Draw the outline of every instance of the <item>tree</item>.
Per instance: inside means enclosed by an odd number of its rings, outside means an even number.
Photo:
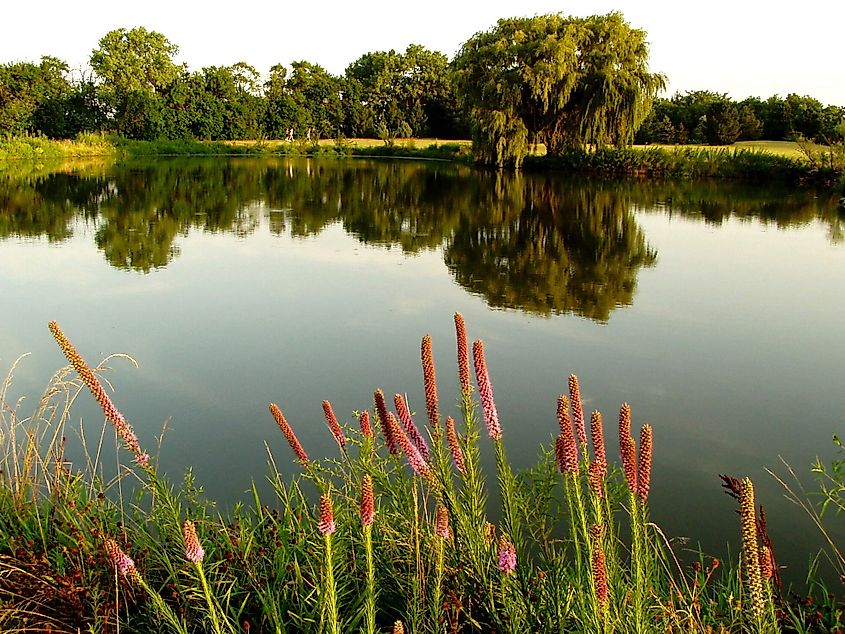
[[[108,32],[99,42],[99,47],[93,51],[90,57],[91,68],[102,81],[102,93],[104,101],[110,106],[115,129],[124,136],[147,138],[157,135],[161,104],[158,94],[179,77],[180,68],[172,61],[179,49],[163,35],[140,26],[129,30],[119,29]]]
[[[532,143],[543,142],[552,156],[566,149],[629,143],[649,111],[656,92],[664,87],[665,81],[661,75],[649,72],[646,33],[630,27],[619,12],[585,18],[567,17],[558,14],[500,20],[491,30],[476,34],[464,44],[453,62],[458,92],[474,123],[473,136],[475,149],[481,160],[501,166],[507,164],[519,166]]]
[[[739,115],[736,106],[729,102],[716,102],[711,107],[708,113],[706,122],[706,132],[708,142],[713,145],[729,145],[735,142],[739,138],[741,131],[741,125]]]

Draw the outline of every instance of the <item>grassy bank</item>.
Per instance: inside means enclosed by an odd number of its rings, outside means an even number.
[[[626,148],[606,148],[594,151],[570,151],[559,157],[548,157],[542,144],[525,161],[525,168],[531,170],[559,170],[578,173],[594,173],[609,176],[631,176],[689,179],[694,178],[725,178],[755,181],[777,181],[841,188],[845,193],[845,154],[842,149],[783,142],[747,142],[728,147],[680,146],[638,146]],[[472,150],[470,141],[441,141],[433,139],[402,139],[388,143],[373,139],[347,139],[287,142],[275,140],[203,142],[187,140],[136,141],[95,134],[87,134],[70,141],[53,141],[40,137],[25,136],[0,138],[0,159],[37,161],[96,156],[120,159],[153,156],[228,155],[321,156],[332,157],[355,156],[396,157],[472,162]]]
[[[252,503],[218,515],[190,477],[177,487],[159,473],[147,450],[154,440],[137,437],[100,381],[104,367],[91,368],[54,321],[49,329],[71,365],[55,375],[34,413],[26,417],[6,399],[10,378],[0,390],[3,458],[0,492],[0,621],[1,631],[104,632],[416,632],[727,632],[828,631],[838,609],[834,600],[810,607],[791,600],[780,586],[770,540],[756,506],[751,480],[725,480],[738,501],[741,566],[704,557],[691,566],[680,565],[662,531],[650,520],[648,505],[653,439],[662,432],[645,425],[636,434],[630,406],[623,404],[618,417],[621,468],[606,457],[602,415],[583,412],[579,381],[572,375],[557,404],[558,422],[533,469],[514,474],[506,455],[506,441],[513,432],[498,416],[481,341],[469,346],[462,316],[455,315],[458,373],[462,396],[455,407],[439,403],[430,337],[422,339],[421,357],[426,403],[416,422],[403,396],[387,397],[376,389],[371,410],[357,412],[351,424],[340,423],[328,401],[322,402],[327,431],[338,444],[334,458],[311,457],[279,407],[271,402],[266,420],[269,446],[278,447],[283,435],[291,449],[268,454],[272,497],[262,500],[255,489]],[[120,453],[114,476],[109,476],[102,435],[94,433],[81,468],[65,460],[73,402],[89,394],[101,405]],[[295,460],[300,474],[287,481],[280,476],[277,460]],[[495,457],[495,473],[484,473],[479,455],[490,450]]]

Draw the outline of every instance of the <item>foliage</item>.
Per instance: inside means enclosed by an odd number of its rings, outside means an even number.
[[[55,375],[33,415],[24,419],[5,399],[12,375],[0,390],[3,469],[0,479],[0,620],[5,630],[168,632],[301,631],[382,631],[399,619],[412,632],[633,631],[776,631],[776,624],[756,617],[735,567],[704,559],[690,569],[680,566],[658,527],[647,518],[652,429],[644,425],[638,445],[631,434],[629,406],[620,409],[620,444],[625,472],[606,464],[600,414],[591,415],[588,442],[578,379],[570,377],[568,396],[558,399],[558,440],[541,450],[536,468],[514,475],[504,453],[510,426],[498,422],[481,341],[472,346],[479,395],[470,383],[467,339],[462,318],[456,314],[459,372],[462,388],[457,425],[440,419],[430,338],[423,338],[422,355],[428,424],[418,427],[399,394],[395,401],[402,427],[376,390],[374,411],[355,412],[356,424],[339,424],[327,401],[322,406],[338,445],[338,458],[310,460],[279,408],[270,406],[277,423],[299,457],[302,475],[283,483],[272,451],[268,452],[273,496],[263,501],[253,486],[251,503],[217,516],[189,473],[178,487],[157,472],[155,461],[127,464],[107,465],[101,439],[86,444],[82,469],[67,463],[64,439],[73,404],[87,387],[94,393],[105,367],[89,368],[68,341],[57,339],[79,374],[65,368]],[[131,429],[104,392],[99,400],[125,443]],[[495,475],[486,473],[479,456],[488,444],[496,455]],[[763,599],[767,613],[789,625],[770,591]],[[498,483],[498,504],[488,503],[488,481]],[[633,543],[625,542],[623,529],[633,531]],[[391,435],[401,453],[389,451]]]
[[[647,65],[648,52],[644,31],[634,29],[617,13],[585,18],[565,17],[561,14],[499,20],[491,30],[476,34],[464,44],[453,62],[459,94],[474,123],[473,132],[477,150],[482,161],[500,166],[507,165],[519,166],[533,144],[543,142],[551,155],[558,155],[566,149],[629,143],[648,112],[655,93],[664,86],[664,77],[649,72]]]

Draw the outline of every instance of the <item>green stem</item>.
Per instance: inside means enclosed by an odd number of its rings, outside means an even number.
[[[210,588],[207,582],[201,562],[197,562],[196,565],[206,601],[208,606],[209,615],[216,634],[222,634],[223,630],[217,613],[217,609],[211,593]]]
[[[376,630],[375,620],[376,618],[376,600],[375,577],[372,542],[372,526],[368,525],[364,527],[364,543],[366,563],[366,581],[365,612],[365,631],[368,634],[374,634]]]
[[[339,634],[338,610],[332,556],[332,542],[331,533],[324,534],[325,550],[325,566],[324,589],[324,605],[328,620],[328,631],[332,634]]]

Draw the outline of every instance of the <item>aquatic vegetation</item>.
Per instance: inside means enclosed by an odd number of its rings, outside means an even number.
[[[500,420],[482,341],[472,343],[475,387],[469,381],[469,350],[464,319],[455,314],[458,374],[461,390],[456,416],[446,415],[438,394],[430,336],[423,337],[421,351],[427,425],[417,426],[407,397],[396,394],[391,412],[380,388],[374,391],[373,410],[358,411],[353,425],[338,417],[327,400],[322,405],[329,432],[337,442],[338,456],[311,460],[277,404],[268,407],[301,470],[290,482],[284,482],[269,451],[271,498],[262,500],[255,485],[251,507],[237,506],[225,516],[213,515],[189,474],[182,486],[171,485],[141,448],[140,441],[97,376],[102,370],[88,365],[54,321],[49,329],[72,365],[56,374],[24,434],[15,408],[2,403],[3,470],[0,485],[0,623],[4,631],[107,632],[186,632],[289,631],[527,632],[773,631],[804,619],[804,612],[784,604],[763,512],[758,517],[751,480],[724,479],[739,502],[742,557],[738,568],[701,558],[691,569],[682,565],[648,512],[655,430],[645,424],[634,439],[632,408],[622,404],[618,420],[621,468],[608,463],[600,412],[584,416],[581,384],[573,374],[556,403],[557,426],[533,469],[516,474],[505,455],[508,422]],[[63,457],[63,431],[72,403],[86,387],[100,406],[117,440],[135,459],[105,482],[97,468],[73,469]],[[497,491],[489,494],[482,452],[494,454]],[[130,480],[137,483],[132,503],[119,494]]]

